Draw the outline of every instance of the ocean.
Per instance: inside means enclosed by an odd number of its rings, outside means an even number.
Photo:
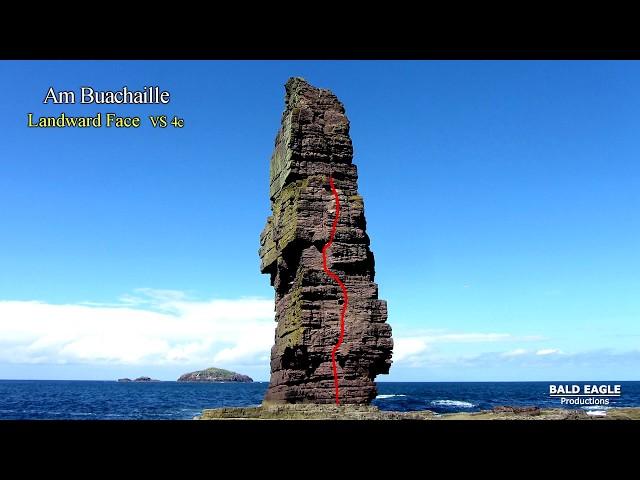
[[[120,383],[113,381],[40,381],[0,380],[0,419],[59,419],[63,420],[112,419],[182,420],[191,419],[204,409],[227,406],[249,406],[261,404],[268,382],[240,383],[186,383],[168,382],[146,383]],[[550,382],[378,382],[378,395],[373,404],[382,410],[409,411],[428,409],[440,413],[479,411],[501,405],[580,408],[597,412],[612,407],[640,407],[640,382],[557,382],[564,384],[621,384],[622,396],[610,399],[609,407],[598,406],[574,407],[561,405],[559,400],[548,396]]]

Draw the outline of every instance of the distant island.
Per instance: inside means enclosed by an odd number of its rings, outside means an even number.
[[[129,378],[121,378],[116,381],[123,383],[134,382],[158,382],[161,380],[153,379],[151,378],[146,376],[142,376],[137,378],[133,380]]]
[[[251,377],[228,370],[217,368],[206,368],[208,369],[187,373],[182,375],[178,378],[177,382],[240,382],[244,383],[253,382]]]

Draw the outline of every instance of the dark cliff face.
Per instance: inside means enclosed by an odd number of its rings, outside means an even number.
[[[340,335],[340,313],[343,297],[340,286],[323,271],[322,249],[329,239],[332,224],[336,214],[336,203],[329,184],[329,177],[333,178],[340,204],[340,213],[334,241],[327,253],[327,267],[345,283],[349,298],[345,321],[345,339],[336,354],[341,403],[369,403],[376,395],[375,376],[390,371],[392,344],[386,301],[378,299],[378,289],[374,279],[374,258],[369,246],[362,196],[358,195],[356,166],[352,163],[353,149],[349,133],[349,123],[342,104],[331,91],[315,88],[300,78],[291,78],[286,85],[285,107],[270,166],[270,197],[272,211],[260,239],[261,272],[269,275],[275,291],[276,333],[271,355],[271,382],[264,401],[288,403],[334,403],[335,399],[331,352]]]

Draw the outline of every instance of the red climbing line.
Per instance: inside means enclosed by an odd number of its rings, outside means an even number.
[[[336,404],[340,405],[339,394],[339,385],[336,361],[336,353],[343,342],[345,325],[345,317],[348,306],[348,293],[346,287],[339,277],[327,267],[327,250],[331,247],[336,233],[340,212],[340,203],[338,194],[334,184],[333,178],[330,175],[329,180],[330,186],[335,199],[336,207],[335,217],[331,229],[329,241],[324,246],[322,250],[323,264],[323,269],[341,288],[343,296],[343,304],[340,319],[340,333],[338,341],[332,350],[332,364],[334,379]]]

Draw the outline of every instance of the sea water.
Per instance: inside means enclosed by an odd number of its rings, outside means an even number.
[[[42,381],[0,380],[0,419],[115,419],[184,420],[191,419],[206,408],[237,406],[254,406],[260,404],[268,386],[267,382],[241,383],[179,383],[175,382],[123,383],[112,381]],[[402,411],[431,410],[438,413],[471,412],[505,405],[573,408],[560,405],[560,400],[549,396],[549,382],[378,382],[378,395],[373,404],[383,410]],[[611,399],[608,407],[640,407],[640,382],[612,382],[599,382],[620,384],[622,395]],[[583,408],[600,412],[606,408],[599,406]]]

